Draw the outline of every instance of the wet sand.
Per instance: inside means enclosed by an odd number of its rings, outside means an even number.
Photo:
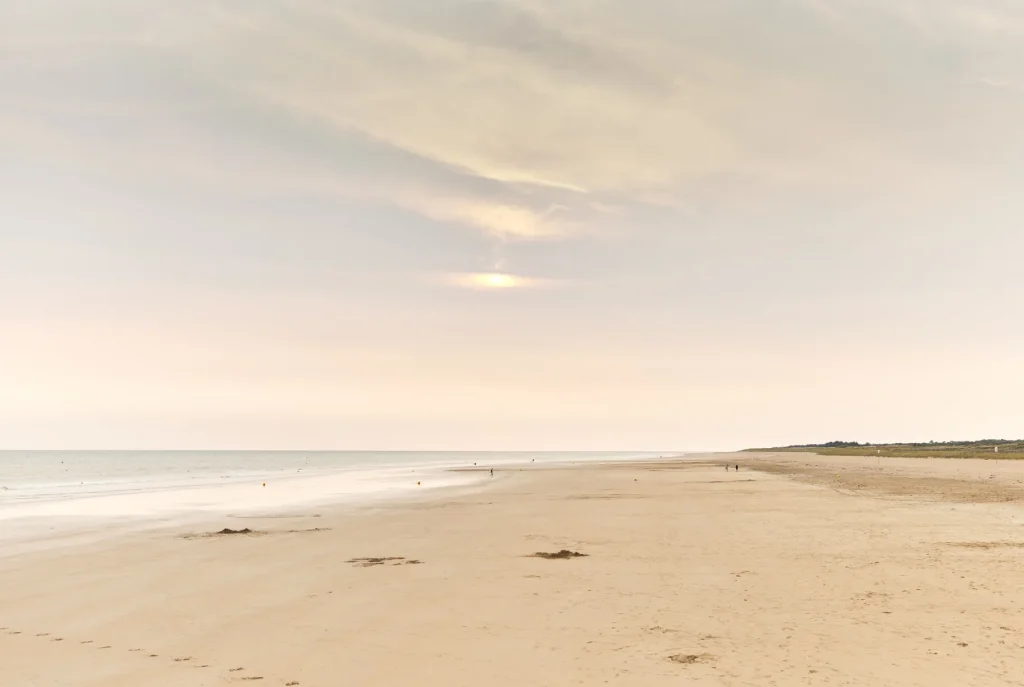
[[[481,490],[353,512],[320,509],[288,517],[220,520],[201,531],[164,530],[0,560],[0,668],[3,684],[123,687],[186,685],[538,685],[1007,685],[1024,683],[1024,464],[1012,462],[830,458],[788,454],[741,454],[673,464],[585,465],[566,469],[502,470]],[[566,550],[586,556],[537,557]],[[739,472],[724,470],[726,461],[742,466]],[[216,533],[225,527],[249,533]]]

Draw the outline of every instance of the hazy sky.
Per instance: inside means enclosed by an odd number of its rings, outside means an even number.
[[[0,448],[258,448],[703,449],[821,440],[901,440],[1024,436],[1024,5],[1015,0],[185,0],[0,0]]]

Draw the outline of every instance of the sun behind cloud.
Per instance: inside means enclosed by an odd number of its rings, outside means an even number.
[[[486,272],[484,273],[455,273],[446,275],[444,281],[451,285],[464,288],[479,290],[505,290],[529,288],[534,288],[542,284],[541,280],[500,272]]]

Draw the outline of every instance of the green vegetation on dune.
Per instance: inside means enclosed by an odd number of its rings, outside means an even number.
[[[1024,459],[1024,441],[1016,440],[981,440],[969,441],[878,444],[838,441],[821,444],[808,444],[769,448],[747,449],[747,451],[796,452],[805,452],[826,455],[845,455],[854,456],[966,458],[985,459]]]

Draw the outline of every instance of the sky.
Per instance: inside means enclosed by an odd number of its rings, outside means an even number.
[[[0,0],[0,448],[705,450],[836,440],[883,441],[1024,437],[1024,125],[1024,5],[1013,0],[180,0]]]

